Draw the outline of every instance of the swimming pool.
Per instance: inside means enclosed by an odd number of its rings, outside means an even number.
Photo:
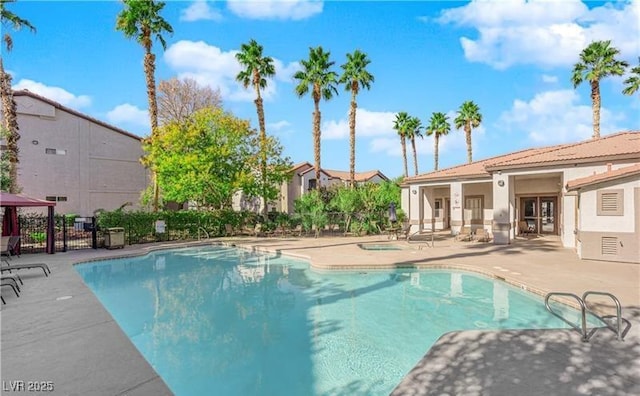
[[[308,263],[290,258],[250,253],[244,250],[222,247],[203,247],[156,252],[142,257],[112,260],[76,265],[77,271],[134,344],[176,395],[222,394],[248,394],[263,395],[388,394],[444,332],[465,329],[564,328],[565,324],[546,312],[541,298],[512,287],[500,281],[462,272],[434,270],[416,271],[329,272],[318,273],[309,269]]]

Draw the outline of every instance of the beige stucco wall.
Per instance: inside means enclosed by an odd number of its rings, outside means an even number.
[[[73,213],[83,216],[91,216],[96,209],[113,210],[128,202],[134,204],[128,208],[139,208],[140,193],[146,188],[150,176],[138,160],[143,154],[140,140],[65,111],[37,99],[26,96],[16,96],[18,119],[21,137],[19,142],[20,156],[20,163],[18,167],[18,182],[22,189],[23,194],[42,199],[48,196],[60,196],[67,197],[67,202],[56,202],[56,213]],[[65,150],[66,155],[48,154],[44,153],[47,148]]]

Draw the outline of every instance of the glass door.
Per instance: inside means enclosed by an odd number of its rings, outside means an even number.
[[[540,224],[541,233],[550,234],[556,234],[556,221],[557,197],[540,197],[540,212],[541,218],[540,217],[541,226]]]
[[[522,220],[526,222],[530,232],[536,233],[538,232],[537,221],[538,206],[536,197],[532,197],[528,198],[522,198],[521,202],[522,212]]]

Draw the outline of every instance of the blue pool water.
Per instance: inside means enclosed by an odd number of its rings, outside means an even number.
[[[563,328],[567,326],[546,311],[542,299],[496,280],[457,271],[427,270],[423,271],[317,272],[309,269],[308,263],[290,258],[250,253],[244,250],[222,247],[202,247],[157,252],[143,257],[94,262],[76,266],[77,271],[142,354],[176,395],[293,395],[388,394],[442,334],[453,330],[474,329]],[[569,312],[577,322],[578,312]]]

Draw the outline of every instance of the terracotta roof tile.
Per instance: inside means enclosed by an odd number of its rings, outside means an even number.
[[[579,163],[600,162],[609,159],[629,159],[640,158],[640,131],[628,131],[609,135],[597,140],[592,139],[577,143],[527,149],[474,162],[415,176],[405,178],[403,183],[430,181],[438,181],[480,178],[490,177],[490,172],[503,169],[540,167],[568,163]]]
[[[528,167],[536,167],[555,164],[595,162],[614,157],[623,158],[640,158],[640,135],[639,131],[627,131],[605,136],[599,139],[593,139],[573,144],[567,144],[553,147],[530,156],[514,159],[509,159],[494,163],[487,167],[488,170]]]
[[[372,171],[360,172],[356,172],[354,176],[356,182],[362,182],[367,181],[377,175],[386,180],[388,180],[388,178],[378,170],[370,170]],[[346,181],[350,180],[350,171],[342,171],[323,169],[323,170],[329,177],[338,179]]]
[[[614,170],[609,170],[605,172],[569,181],[566,186],[569,191],[606,181],[614,180],[625,177],[631,176],[636,174],[640,175],[640,163],[634,165],[621,168]]]

